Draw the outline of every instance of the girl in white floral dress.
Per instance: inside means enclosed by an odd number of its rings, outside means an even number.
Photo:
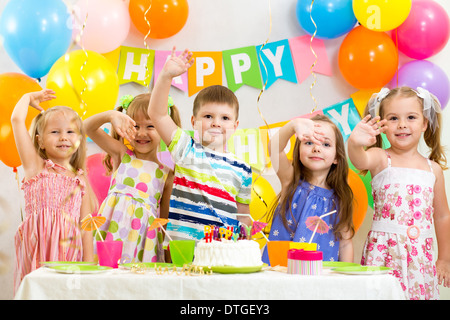
[[[390,90],[383,88],[378,94],[374,94],[367,105],[369,114],[356,126],[349,139],[348,148],[350,160],[360,170],[371,172],[374,203],[374,213],[372,226],[367,238],[362,257],[362,265],[392,267],[392,274],[399,280],[407,299],[439,299],[438,284],[450,286],[450,217],[450,212],[446,198],[443,171],[446,167],[446,159],[440,144],[440,105],[435,96],[421,88],[414,90],[407,86]],[[417,148],[423,132],[426,145],[432,149],[428,158],[422,157]],[[433,219],[438,245],[438,254],[436,258],[433,253]],[[382,150],[381,132],[385,132],[390,145],[390,149]]]

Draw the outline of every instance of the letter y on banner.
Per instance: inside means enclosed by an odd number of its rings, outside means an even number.
[[[361,119],[357,109],[354,104],[351,98],[336,104],[324,109],[323,110],[324,115],[328,116],[337,126],[340,130],[343,136],[345,143],[349,137],[351,132],[355,127]]]

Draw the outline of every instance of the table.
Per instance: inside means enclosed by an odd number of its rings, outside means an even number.
[[[183,275],[172,273],[158,274],[153,270],[141,274],[122,269],[114,269],[103,273],[91,274],[62,274],[50,269],[42,267],[27,275],[23,280],[16,294],[15,299],[99,299],[103,300],[112,299],[164,299],[177,300],[181,299],[232,300],[327,299],[405,299],[404,295],[398,280],[389,274],[375,275],[354,275],[338,274],[327,270],[320,276],[313,276],[291,275],[284,272],[266,270],[249,274],[237,274]]]

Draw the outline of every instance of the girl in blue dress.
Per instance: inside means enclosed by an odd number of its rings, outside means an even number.
[[[347,181],[348,173],[348,167],[343,138],[340,131],[328,117],[321,115],[316,115],[310,119],[302,118],[293,119],[278,131],[270,141],[269,150],[273,167],[281,183],[281,191],[278,197],[278,205],[272,209],[273,220],[269,237],[270,241],[280,241],[309,242],[314,230],[308,229],[306,223],[307,217],[320,216],[336,209],[336,213],[323,217],[330,229],[326,234],[315,233],[312,243],[317,243],[317,250],[323,252],[323,261],[338,261],[353,262],[353,249],[352,238],[355,234],[352,219],[352,211],[353,193]],[[290,138],[295,133],[297,138],[294,149],[292,164],[288,159],[284,150]],[[269,263],[267,247],[263,251],[263,262]]]

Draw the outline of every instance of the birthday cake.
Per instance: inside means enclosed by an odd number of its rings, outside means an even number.
[[[258,243],[252,240],[236,240],[238,241],[222,239],[219,241],[214,240],[210,241],[206,241],[204,239],[197,243],[194,254],[194,259],[193,264],[200,266],[227,266],[240,267],[261,266],[262,264],[260,247]]]

